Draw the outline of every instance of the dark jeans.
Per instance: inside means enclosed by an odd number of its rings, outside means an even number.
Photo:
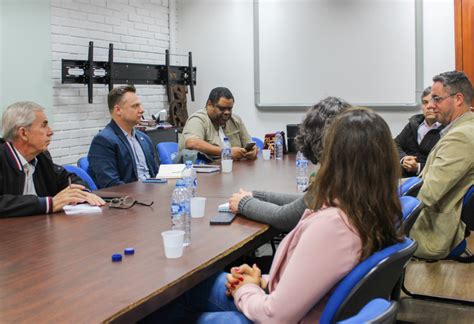
[[[226,281],[225,274],[227,273],[221,272],[209,278],[160,309],[145,319],[145,322],[164,323],[227,323],[246,324],[253,323],[244,316],[235,306],[233,298],[225,295],[226,290],[225,285]]]

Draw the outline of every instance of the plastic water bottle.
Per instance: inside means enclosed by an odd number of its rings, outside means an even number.
[[[303,152],[298,151],[296,157],[296,178],[297,188],[298,192],[303,192],[308,186],[309,179],[308,174],[309,166],[309,162],[302,153]]]
[[[231,146],[229,141],[227,137],[224,137],[223,148],[222,147],[221,158],[223,160],[231,160],[232,158]]]
[[[187,160],[185,163],[186,166],[182,172],[182,178],[184,182],[185,187],[190,195],[191,198],[195,196],[197,189],[197,175],[196,170],[193,168],[192,161]]]
[[[282,160],[283,158],[283,142],[281,134],[278,131],[275,136],[274,146],[275,152],[275,159],[278,160]]]
[[[179,179],[176,183],[176,186],[172,194],[171,210],[172,224],[172,230],[181,230],[185,232],[184,241],[184,246],[190,245],[191,241],[191,226],[190,207],[190,203],[189,194],[184,184],[183,180]]]

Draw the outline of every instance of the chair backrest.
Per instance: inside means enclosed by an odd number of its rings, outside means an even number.
[[[409,233],[413,225],[417,219],[423,207],[423,204],[417,198],[408,196],[401,196],[400,199],[402,210],[402,233],[408,236]]]
[[[176,155],[178,152],[178,143],[174,142],[162,142],[157,144],[156,148],[159,155],[161,165],[162,164],[173,164],[173,160]]]
[[[77,166],[83,170],[88,173],[89,171],[89,164],[87,156],[86,157],[82,157],[78,160],[77,165]]]
[[[378,298],[383,298],[388,299],[391,295],[394,288],[401,276],[405,266],[417,248],[416,242],[408,238],[404,238],[404,241],[385,248],[375,253],[363,261],[341,280],[332,293],[324,309],[319,322],[326,324],[347,318],[354,315],[366,304],[373,299]]]
[[[409,196],[416,197],[423,183],[422,179],[418,177],[408,177],[399,187],[399,196]]]
[[[64,165],[64,167],[68,172],[73,173],[80,177],[83,181],[87,183],[87,184],[91,190],[97,190],[97,187],[93,180],[86,171],[76,166],[70,165]]]
[[[260,152],[263,149],[264,145],[263,141],[260,139],[256,137],[252,137],[252,141],[254,141]]]
[[[362,323],[381,324],[392,324],[396,322],[396,318],[398,310],[398,303],[395,301],[390,301],[378,298],[371,301],[362,308],[359,313],[354,316],[342,321],[338,322],[338,324],[358,324]]]
[[[461,219],[466,225],[469,230],[474,231],[474,186],[471,186],[465,195],[463,201],[463,203],[461,215]]]

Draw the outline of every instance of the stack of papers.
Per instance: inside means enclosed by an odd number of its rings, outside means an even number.
[[[102,212],[101,208],[97,206],[93,206],[89,204],[78,204],[76,205],[67,205],[63,207],[63,209],[67,215],[68,215],[88,214],[93,213],[100,213]]]
[[[185,168],[185,164],[161,164],[159,168],[158,175],[157,173],[156,178],[163,179],[178,179],[182,178],[182,172]]]

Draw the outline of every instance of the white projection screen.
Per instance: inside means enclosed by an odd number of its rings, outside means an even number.
[[[255,63],[258,70],[260,82],[260,102],[284,105],[310,104],[330,95],[341,97],[353,103],[376,105],[414,104],[416,99],[415,1],[411,0],[302,0],[298,1],[282,0],[263,0],[256,3],[257,8],[258,38],[256,44],[258,52],[258,59]]]

